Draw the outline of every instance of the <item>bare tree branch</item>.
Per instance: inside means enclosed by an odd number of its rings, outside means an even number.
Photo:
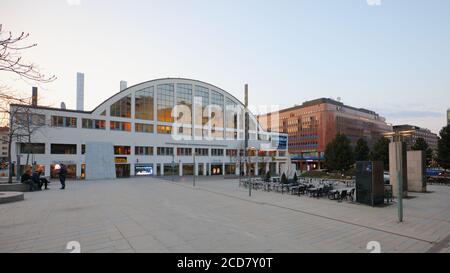
[[[44,74],[40,72],[38,67],[35,64],[24,61],[21,56],[21,51],[35,47],[38,44],[25,45],[23,46],[19,44],[28,38],[30,34],[22,32],[19,36],[16,37],[10,32],[7,33],[3,31],[3,27],[0,23],[0,71],[2,71],[16,74],[22,78],[38,82],[48,83],[56,80],[56,76],[52,76],[48,77]]]

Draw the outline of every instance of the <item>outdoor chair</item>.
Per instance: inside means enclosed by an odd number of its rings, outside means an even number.
[[[323,192],[324,188],[323,187],[319,187],[317,191],[315,193],[315,197],[319,198],[323,196]]]
[[[334,200],[338,199],[340,194],[339,193],[337,190],[330,190],[327,195],[330,200]]]
[[[298,189],[298,194],[299,196],[307,194],[306,193],[306,186],[302,185],[300,185]]]

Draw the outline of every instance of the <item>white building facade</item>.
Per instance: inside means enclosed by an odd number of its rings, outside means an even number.
[[[91,167],[91,171],[103,166],[85,166],[89,151],[96,151],[95,147],[86,148],[90,145],[108,144],[114,151],[111,159],[109,155],[95,155],[113,164],[117,177],[140,176],[205,175],[236,175],[249,172],[257,176],[271,171],[272,175],[279,174],[282,165],[286,163],[287,149],[287,135],[283,134],[265,132],[251,113],[249,115],[249,157],[244,158],[245,120],[245,106],[231,94],[213,85],[196,80],[176,78],[169,78],[149,81],[125,89],[108,99],[92,111],[79,111],[44,107],[18,106],[12,107],[28,107],[32,109],[33,120],[39,120],[40,124],[38,129],[34,130],[30,143],[23,139],[17,139],[13,145],[12,157],[16,166],[21,166],[19,171],[33,163],[43,168],[46,176],[57,177],[55,167],[60,164],[65,164],[68,168],[70,178],[89,178],[85,169]]]

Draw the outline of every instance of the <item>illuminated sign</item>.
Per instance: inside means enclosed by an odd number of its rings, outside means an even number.
[[[116,157],[115,159],[115,163],[120,164],[128,163],[128,161],[127,157]]]

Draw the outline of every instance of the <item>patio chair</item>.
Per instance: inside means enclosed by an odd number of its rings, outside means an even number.
[[[328,199],[333,200],[335,200],[339,198],[339,192],[336,190],[330,190],[327,195],[328,197]]]
[[[305,189],[307,188],[303,185],[299,185],[297,191],[297,195],[300,196],[305,194]]]
[[[323,196],[323,192],[324,188],[323,187],[319,187],[317,191],[315,193],[315,197],[319,198]]]

